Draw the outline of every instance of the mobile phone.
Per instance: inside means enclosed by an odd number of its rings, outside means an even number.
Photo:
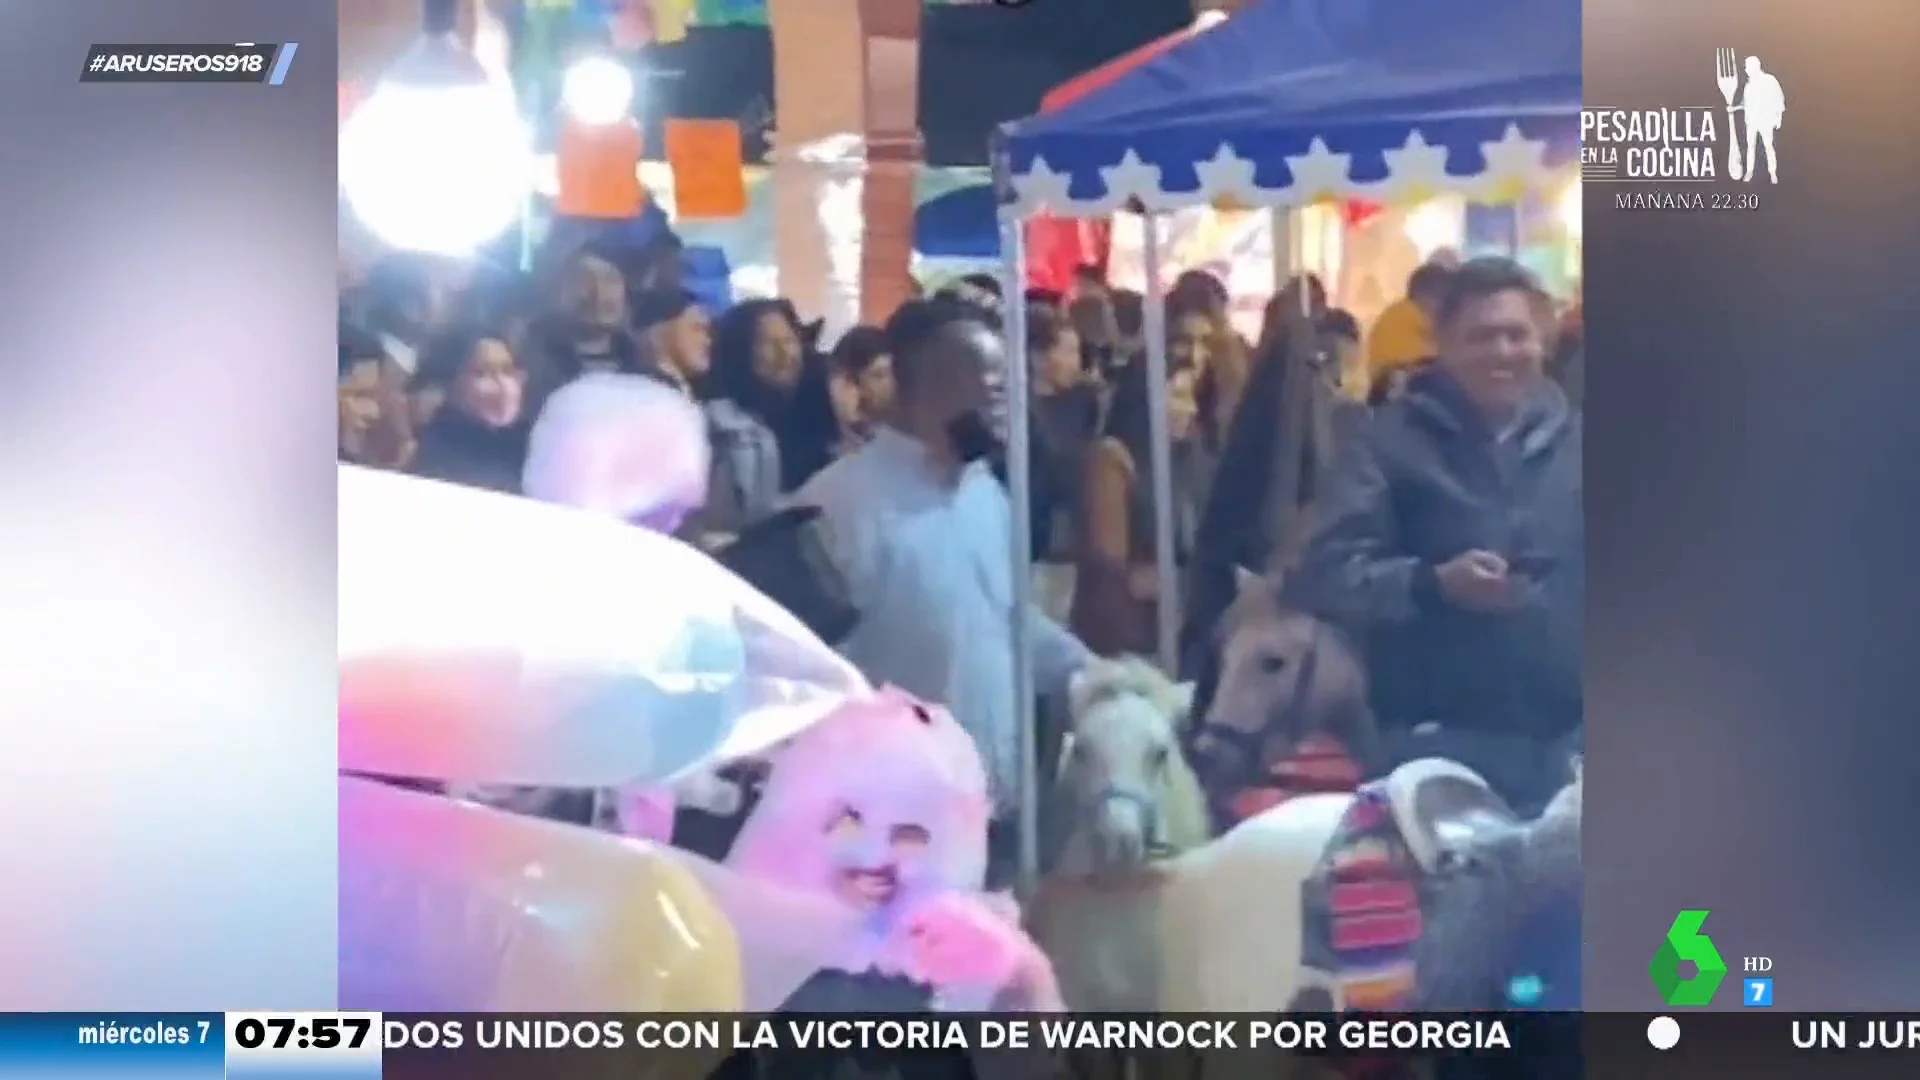
[[[1524,555],[1514,557],[1508,560],[1509,571],[1531,578],[1539,579],[1551,573],[1557,564],[1557,558],[1545,555]]]

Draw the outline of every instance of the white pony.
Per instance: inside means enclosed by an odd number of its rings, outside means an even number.
[[[1079,1010],[1269,1013],[1291,1009],[1309,986],[1328,990],[1327,1002],[1344,1004],[1337,972],[1311,971],[1306,964],[1304,886],[1314,878],[1357,798],[1351,794],[1303,794],[1253,816],[1211,842],[1190,825],[1197,796],[1179,752],[1188,688],[1175,686],[1142,661],[1096,662],[1075,685],[1073,733],[1052,801],[1069,814],[1057,861],[1030,909],[1031,932],[1052,958],[1068,1005]],[[1451,761],[1428,759],[1403,765],[1382,783],[1395,829],[1424,876],[1441,872],[1455,855],[1517,834],[1556,838],[1580,796],[1577,780],[1537,824],[1517,822],[1479,776]]]
[[[1033,934],[1052,958],[1068,1004],[1078,1010],[1142,1011],[1278,1011],[1292,1001],[1300,965],[1300,890],[1345,812],[1350,795],[1298,796],[1209,841],[1203,795],[1180,750],[1191,702],[1191,685],[1175,685],[1143,660],[1093,662],[1073,683],[1073,728],[1048,807],[1058,830],[1057,856],[1029,913]]]

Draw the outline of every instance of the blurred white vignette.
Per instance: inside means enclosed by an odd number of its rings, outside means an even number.
[[[52,6],[15,28],[16,59],[0,69],[0,101],[10,101],[8,159],[9,259],[0,274],[0,318],[8,345],[0,376],[0,709],[9,739],[0,758],[0,972],[0,1010],[330,1009],[337,987],[337,781],[335,777],[334,402],[329,363],[337,320],[335,150],[322,133],[336,111],[332,85],[184,100],[175,87],[124,87],[104,96],[72,83],[72,41],[212,40],[208,18],[259,28],[258,40],[321,40],[335,13],[270,12],[233,0],[176,7],[82,0]]]

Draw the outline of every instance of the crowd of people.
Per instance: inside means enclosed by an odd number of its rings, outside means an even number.
[[[1436,751],[1471,764],[1519,804],[1537,804],[1558,780],[1542,763],[1580,731],[1579,632],[1583,594],[1579,399],[1583,365],[1578,306],[1562,311],[1522,268],[1509,260],[1435,258],[1412,275],[1404,297],[1366,330],[1309,275],[1291,281],[1270,300],[1260,339],[1249,343],[1228,324],[1228,290],[1205,272],[1183,274],[1166,295],[1166,430],[1172,441],[1171,521],[1183,596],[1165,597],[1155,570],[1159,497],[1151,483],[1154,421],[1140,297],[1083,270],[1070,293],[1005,297],[997,280],[979,275],[906,302],[883,326],[857,326],[828,343],[785,299],[753,299],[710,313],[679,283],[671,250],[636,257],[589,247],[567,257],[542,285],[486,266],[457,272],[396,256],[342,290],[339,385],[341,461],[522,495],[533,423],[558,390],[592,373],[623,374],[671,388],[697,404],[712,454],[704,504],[670,529],[717,552],[790,506],[816,507],[818,539],[856,621],[832,642],[871,679],[946,705],[975,739],[997,792],[997,821],[1010,823],[1018,789],[1009,500],[1006,495],[1007,364],[1026,362],[1031,373],[1031,481],[1035,611],[1025,613],[1040,693],[1054,697],[1090,655],[1155,654],[1159,604],[1177,607],[1183,674],[1198,678],[1203,709],[1215,627],[1233,596],[1234,568],[1287,569],[1285,597],[1362,641],[1386,747],[1379,768]],[[1305,511],[1272,505],[1284,428],[1308,426],[1290,495]],[[1026,305],[1024,357],[1003,339],[1005,304]]]

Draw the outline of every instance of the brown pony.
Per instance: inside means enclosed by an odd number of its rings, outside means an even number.
[[[1279,580],[1236,569],[1237,595],[1220,623],[1220,676],[1204,720],[1196,726],[1189,755],[1225,825],[1230,825],[1298,793],[1353,791],[1361,777],[1361,764],[1376,752],[1376,725],[1368,703],[1365,670],[1352,641],[1336,627],[1282,602]]]

